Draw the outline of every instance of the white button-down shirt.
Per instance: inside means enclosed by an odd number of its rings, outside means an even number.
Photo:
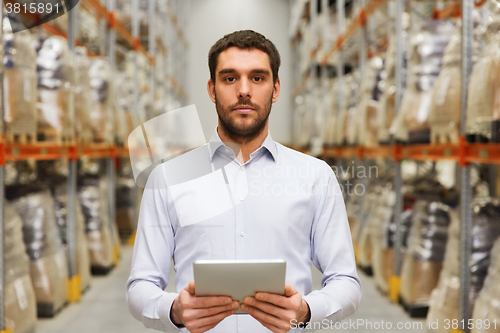
[[[225,260],[246,259],[284,259],[286,263],[286,283],[293,285],[308,303],[311,314],[310,325],[323,328],[326,322],[337,322],[354,313],[359,305],[361,294],[361,284],[357,275],[352,244],[343,197],[332,169],[323,161],[293,150],[273,141],[269,133],[261,147],[252,153],[249,160],[242,166],[235,158],[234,152],[221,142],[216,130],[210,141],[206,158],[213,171],[223,170],[231,209],[199,222],[190,224],[198,205],[182,199],[182,195],[173,195],[166,181],[166,164],[160,164],[150,175],[142,198],[130,276],[126,288],[129,309],[133,316],[144,323],[146,327],[169,332],[188,332],[185,328],[179,329],[171,322],[170,311],[172,304],[178,293],[168,293],[163,290],[167,287],[172,257],[176,274],[175,284],[177,292],[181,291],[193,278],[192,262],[199,259]],[[270,331],[249,315],[231,315],[209,332],[242,332],[254,333]],[[322,289],[312,291],[311,262],[323,273]]]

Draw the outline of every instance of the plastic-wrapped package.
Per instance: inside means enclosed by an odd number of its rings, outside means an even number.
[[[93,274],[107,274],[114,264],[113,239],[109,223],[109,217],[107,213],[107,196],[103,196],[99,179],[90,178],[86,178],[81,181],[78,191],[80,203],[85,220],[85,230],[89,249],[91,269]]]
[[[338,94],[337,79],[331,79],[329,83],[330,91],[328,98],[329,98],[329,106],[326,112],[324,140],[325,145],[330,146],[335,145],[336,126],[335,128],[337,117],[337,104]]]
[[[346,140],[348,145],[355,145],[358,143],[359,133],[358,119],[359,115],[357,107],[357,98],[359,93],[361,80],[360,74],[358,71],[354,71],[352,77],[353,79],[351,83],[352,85],[351,95],[348,101],[347,108],[346,118],[344,119],[345,123],[345,132]]]
[[[491,251],[491,263],[488,272],[488,274],[484,282],[484,286],[478,297],[473,310],[472,318],[475,323],[480,322],[483,324],[472,327],[471,333],[497,333],[499,329],[500,317],[500,239],[497,239]]]
[[[389,143],[390,139],[390,128],[395,116],[395,94],[396,90],[395,83],[395,65],[396,61],[395,52],[396,54],[395,45],[395,40],[392,38],[387,50],[385,62],[385,74],[386,78],[383,82],[382,94],[379,105],[378,118],[379,129],[377,137],[380,143]]]
[[[482,288],[487,274],[490,263],[491,251],[495,241],[500,235],[500,203],[498,199],[486,198],[477,198],[472,204],[473,215],[472,218],[472,254],[470,260],[471,275],[469,300],[470,304],[474,305],[478,296],[479,292]],[[442,321],[445,319],[458,319],[459,303],[460,280],[459,276],[460,272],[459,252],[460,248],[460,227],[459,220],[453,220],[449,228],[449,239],[446,247],[446,251],[443,266],[436,289],[432,292],[429,309],[428,321],[433,322],[437,320]],[[447,333],[451,330],[445,330],[444,326],[430,331],[433,333]]]
[[[52,36],[43,41],[36,60],[38,76],[38,101],[37,105],[38,111],[37,131],[39,140],[44,141],[67,142],[73,140],[74,136],[73,128],[74,124],[73,115],[71,111],[71,95],[74,88],[75,74],[71,62],[71,56],[66,39],[58,36]]]
[[[440,21],[433,20],[424,23],[419,31],[411,37],[409,49],[409,75],[406,89],[402,100],[401,111],[396,119],[393,127],[391,131],[398,140],[413,143],[424,143],[428,142],[430,132],[428,119],[434,83],[441,70],[443,55],[444,50],[450,40],[455,28],[451,22],[447,21]]]
[[[19,197],[15,194],[15,190],[10,191],[14,199],[12,205],[23,220],[23,236],[30,262],[30,271],[37,302],[37,312],[39,317],[53,317],[68,301],[67,289],[68,267],[55,219],[54,202],[49,190],[35,187],[34,189],[18,189],[20,194],[24,191],[26,195]]]
[[[458,218],[456,211],[449,206],[439,201],[419,200],[415,203],[414,212],[407,251],[402,268],[400,296],[402,301],[409,309],[412,315],[421,315],[427,312],[431,291],[436,287],[438,279],[443,263],[445,248],[448,237],[448,228],[452,220]]]
[[[393,257],[393,249],[388,247],[389,243],[387,239],[387,230],[390,223],[391,215],[393,214],[396,197],[395,193],[392,187],[392,183],[390,182],[382,187],[378,196],[378,202],[373,212],[370,217],[372,221],[369,225],[371,228],[370,232],[372,239],[372,268],[376,285],[383,293],[387,293],[388,289],[388,280],[391,274],[390,268],[392,267]]]
[[[460,22],[453,35],[444,52],[442,69],[434,84],[429,115],[429,120],[431,135],[430,139],[432,143],[441,144],[454,143],[458,143],[460,132],[461,71],[462,59],[461,39],[462,27]],[[476,9],[473,13],[475,27],[474,30],[473,55],[472,60],[474,64],[477,60],[483,44],[479,42],[481,27],[481,14]]]
[[[14,209],[9,203],[4,204],[4,262],[5,278],[4,282],[5,286],[4,292],[5,296],[4,304],[5,308],[5,324],[15,333],[26,333],[33,332],[36,326],[37,314],[36,301],[29,270],[29,258],[26,253],[26,248],[23,239],[22,227],[23,223],[21,219]]]
[[[297,104],[295,108],[294,117],[294,140],[296,144],[300,147],[304,147],[309,145],[311,136],[312,118],[310,105],[312,98],[308,93],[305,97],[301,95],[297,96],[300,102],[300,104],[296,102]]]
[[[379,94],[377,94],[378,90],[378,84],[381,78],[380,74],[383,68],[383,60],[379,57],[374,57],[369,61],[366,76],[361,83],[360,94],[361,99],[357,107],[357,112],[359,144],[368,147],[373,147],[378,145],[377,135],[378,133],[378,117],[377,113],[379,106]]]
[[[90,285],[90,263],[88,247],[85,235],[85,226],[83,214],[80,206],[78,200],[75,199],[75,211],[76,233],[76,265],[77,273],[80,277],[81,289],[82,291],[87,289]],[[56,220],[65,250],[67,260],[69,260],[67,252],[67,209],[67,183],[63,183],[52,188],[55,204],[55,210]]]
[[[349,128],[349,124],[353,122],[353,112],[356,108],[352,109],[355,104],[355,97],[357,86],[354,79],[353,75],[349,73],[344,76],[343,95],[343,99],[341,103],[340,113],[337,121],[336,128],[335,143],[338,145],[343,145],[347,144],[347,129]]]
[[[133,221],[134,217],[135,195],[136,195],[135,190],[136,185],[132,177],[118,177],[116,183],[116,223],[119,230],[120,234],[130,234],[133,230],[136,223]]]
[[[497,1],[490,1],[490,7],[492,12],[488,23],[483,32],[482,39],[486,45],[482,57],[475,65],[471,74],[469,85],[469,94],[467,108],[466,134],[471,137],[479,136],[481,141],[485,141],[500,142],[500,36],[498,32],[500,31],[500,7]]]
[[[385,214],[385,218],[379,218],[372,231],[373,243],[373,255],[372,259],[373,265],[374,280],[377,287],[382,293],[387,294],[389,289],[389,280],[394,272],[394,245],[396,226],[394,219],[394,208],[395,202],[393,198],[389,203],[386,198],[385,204],[379,208]],[[413,211],[412,209],[407,209],[402,214],[401,223],[403,239],[401,250],[403,257],[407,247],[407,239],[411,224]],[[394,196],[394,192],[392,191],[386,195]],[[386,215],[389,214],[390,218]]]
[[[89,116],[91,105],[91,98],[90,83],[89,68],[90,64],[86,48],[82,46],[75,47],[75,53],[74,57],[75,61],[75,87],[74,89],[76,121],[76,130],[78,141],[83,144],[91,144],[93,141],[93,137],[91,121]]]
[[[3,22],[3,34],[5,45],[4,66],[5,112],[4,117],[5,123],[6,139],[11,142],[18,142],[22,143],[31,142],[36,142],[37,110],[36,111],[37,91],[36,52],[32,36],[26,29],[13,34],[10,28],[9,20],[5,19]]]
[[[90,62],[89,74],[90,78],[91,96],[92,103],[90,111],[90,116],[92,127],[93,135],[95,142],[106,143],[112,143],[114,138],[113,113],[114,95],[113,78],[113,74],[107,60],[103,58],[93,58]]]

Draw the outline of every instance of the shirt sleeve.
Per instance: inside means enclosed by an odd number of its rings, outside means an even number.
[[[334,323],[340,321],[354,313],[358,307],[361,299],[362,290],[361,283],[357,274],[353,248],[347,215],[341,190],[334,173],[326,163],[327,175],[317,190],[316,206],[311,233],[312,262],[323,273],[322,282],[322,289],[313,291],[304,297],[310,308],[310,327],[319,326],[324,319]]]
[[[167,211],[167,190],[161,164],[151,174],[145,187],[141,203],[130,274],[126,287],[127,302],[130,313],[147,328],[168,332],[181,332],[170,319],[170,310],[174,300],[179,295],[175,293],[170,293],[163,291],[167,287],[174,246],[174,234]]]

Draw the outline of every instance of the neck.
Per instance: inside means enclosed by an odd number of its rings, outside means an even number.
[[[260,147],[266,138],[268,134],[268,126],[267,122],[263,130],[254,138],[250,140],[237,140],[239,141],[234,140],[227,135],[223,129],[219,121],[219,123],[217,128],[217,132],[222,142],[229,142],[238,145],[240,151],[237,156],[237,160],[242,164],[247,162],[250,158],[250,154],[252,153]]]

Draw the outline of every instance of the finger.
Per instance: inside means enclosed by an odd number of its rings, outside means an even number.
[[[259,301],[251,297],[246,297],[244,300],[244,304],[249,305],[258,309],[264,312],[272,315],[278,318],[280,318],[286,321],[291,321],[294,317],[293,312],[276,305],[267,302]]]
[[[283,308],[288,308],[290,305],[290,301],[288,297],[274,294],[258,292],[257,294],[256,292],[255,298],[256,300],[265,302],[270,303]]]
[[[294,286],[289,284],[285,284],[285,296],[289,297],[294,295],[298,292]]]
[[[208,296],[204,297],[193,297],[190,301],[188,307],[188,308],[197,309],[201,309],[208,308],[225,305],[231,305],[232,301],[233,300],[229,297],[225,296]]]
[[[191,280],[188,284],[184,289],[190,293],[191,295],[195,295],[195,289],[194,280]]]
[[[216,325],[221,321],[227,317],[237,312],[237,310],[229,310],[231,311],[227,311],[211,316],[202,318],[188,322],[186,322],[186,327],[190,332],[192,329],[196,329],[202,327]]]
[[[238,302],[235,300],[232,304],[201,309],[186,309],[183,314],[184,318],[186,321],[199,319],[202,318],[211,316],[224,312],[238,309]]]
[[[290,322],[285,321],[278,318],[272,315],[265,313],[259,309],[255,308],[255,307],[244,304],[242,304],[241,309],[249,314],[257,320],[262,323],[266,323],[267,324],[272,325],[280,329],[287,331],[290,329]]]

